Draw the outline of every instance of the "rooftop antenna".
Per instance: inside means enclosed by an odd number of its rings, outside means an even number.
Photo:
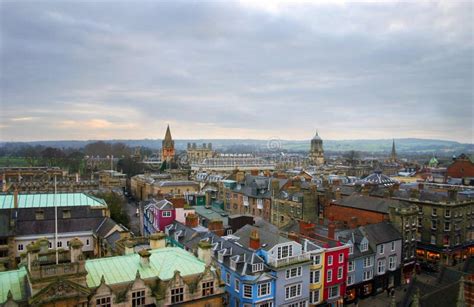
[[[58,247],[58,225],[57,206],[56,198],[57,196],[57,184],[56,175],[54,175],[54,199],[55,217],[55,248],[56,264],[60,263],[59,262]]]

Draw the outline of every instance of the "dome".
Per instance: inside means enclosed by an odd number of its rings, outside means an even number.
[[[373,173],[362,179],[362,183],[368,183],[373,184],[386,186],[390,186],[398,182],[388,176],[384,175],[381,171],[378,170]]]

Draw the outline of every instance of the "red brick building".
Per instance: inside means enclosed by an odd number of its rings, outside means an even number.
[[[457,157],[453,163],[447,167],[446,176],[452,178],[459,178],[474,177],[474,164],[467,155],[463,154],[462,154],[458,157]]]

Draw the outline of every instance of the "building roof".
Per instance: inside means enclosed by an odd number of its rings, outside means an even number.
[[[401,234],[398,231],[391,223],[387,222],[382,222],[375,224],[371,224],[360,227],[363,233],[367,236],[370,243],[376,245],[398,240],[401,240],[402,238]]]
[[[318,131],[316,131],[316,133],[314,137],[313,136],[312,140],[322,140],[318,133]]]
[[[227,226],[228,224],[228,213],[217,206],[214,206],[214,205],[209,208],[208,208],[204,206],[192,206],[192,207],[198,215],[210,221],[213,220],[222,220],[223,224],[223,226]]]
[[[377,212],[385,214],[389,212],[389,208],[392,206],[396,207],[405,206],[409,206],[409,205],[397,200],[394,200],[386,198],[373,197],[353,194],[349,196],[332,202],[337,205],[365,210]]]
[[[26,287],[24,286],[26,274],[27,274],[26,270],[23,266],[21,269],[15,270],[10,271],[0,272],[0,305],[6,302],[8,297],[8,293],[11,292],[13,300],[17,301],[21,301],[26,299],[26,295],[25,291]]]
[[[18,208],[36,208],[55,207],[55,203],[57,207],[72,207],[81,206],[100,207],[107,208],[106,202],[102,199],[83,193],[60,193],[56,194],[50,193],[43,193],[41,194],[18,194]],[[0,209],[10,209],[14,208],[14,195],[10,194],[0,195]]]
[[[363,179],[362,178],[362,183],[368,183],[373,184],[386,186],[390,186],[396,183],[397,183],[397,181],[384,174],[380,171],[376,171]]]
[[[248,224],[243,227],[233,234],[233,236],[238,237],[237,243],[238,242],[245,247],[249,247],[249,242],[252,230],[257,230],[259,234],[260,241],[260,245],[262,249],[269,250],[278,244],[282,243],[291,242],[289,239],[282,236],[277,232],[273,232],[257,227]]]
[[[176,186],[196,186],[200,185],[196,182],[192,181],[162,181],[157,184],[161,187]]]
[[[179,271],[181,276],[193,275],[205,272],[206,264],[190,253],[180,248],[174,247],[167,247],[162,249],[150,250],[151,255],[149,259],[149,266],[144,266],[141,264],[140,255],[135,253],[128,255],[95,259],[86,261],[87,279],[87,286],[91,288],[100,286],[101,281],[101,277],[104,276],[106,284],[110,285],[113,284],[127,283],[134,280],[138,271],[142,279],[154,278],[158,277],[162,280],[168,280],[173,277],[175,271]]]

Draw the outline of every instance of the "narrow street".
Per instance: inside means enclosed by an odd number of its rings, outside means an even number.
[[[138,207],[138,202],[136,202],[127,198],[127,203],[125,208],[126,212],[129,217],[130,221],[130,231],[136,236],[140,236],[140,220],[139,216],[136,215],[136,211]]]

